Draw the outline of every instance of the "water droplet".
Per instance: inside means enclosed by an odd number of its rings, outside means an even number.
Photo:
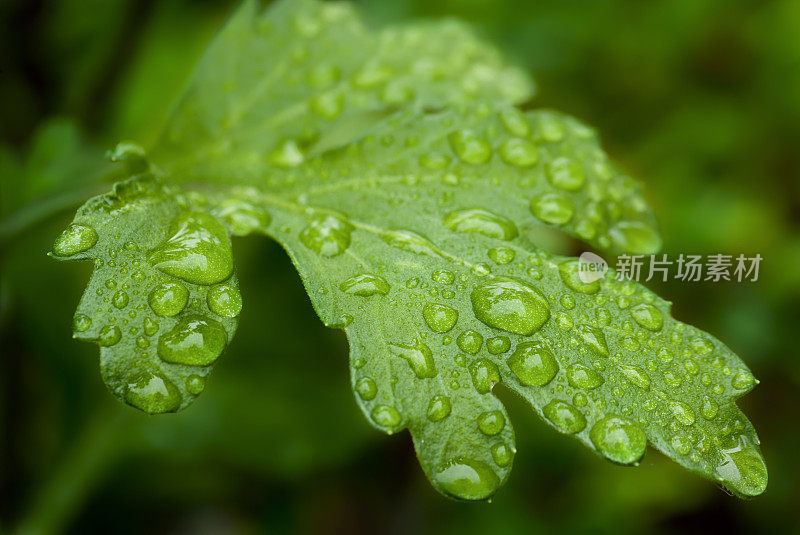
[[[481,358],[470,363],[469,368],[474,387],[479,393],[484,394],[490,392],[494,384],[500,381],[499,371],[496,365],[491,361],[487,359]]]
[[[464,162],[471,165],[477,165],[487,163],[492,155],[492,149],[489,143],[483,138],[469,131],[458,131],[452,133],[448,136],[448,140],[455,154]]]
[[[372,378],[368,377],[361,377],[355,384],[355,389],[358,394],[362,400],[368,401],[374,399],[377,394],[377,386],[375,382]]]
[[[433,170],[443,170],[447,168],[451,161],[450,157],[441,153],[428,153],[420,156],[419,162],[422,167]]]
[[[339,116],[344,108],[344,93],[335,90],[320,94],[311,99],[309,106],[312,112],[323,118],[332,120]]]
[[[715,418],[717,414],[719,409],[719,405],[713,399],[708,396],[704,396],[702,402],[701,412],[704,418],[708,420],[711,420]]]
[[[597,292],[600,288],[601,283],[600,279],[589,282],[582,281],[580,277],[580,262],[577,260],[569,260],[559,264],[559,274],[561,279],[567,287],[574,291],[579,293],[592,294]]]
[[[512,138],[501,145],[498,152],[502,160],[508,164],[523,168],[532,166],[539,161],[539,155],[537,147],[530,141],[526,139]]]
[[[447,396],[441,395],[437,395],[430,399],[427,411],[427,418],[432,421],[437,422],[442,420],[451,414],[451,399]]]
[[[604,333],[598,328],[583,324],[578,326],[577,330],[581,339],[588,348],[598,355],[604,357],[609,357],[609,351]]]
[[[567,378],[570,385],[576,388],[590,390],[598,387],[604,383],[603,377],[594,369],[585,365],[578,363],[574,363],[567,368]]]
[[[619,365],[619,369],[625,378],[629,380],[631,383],[640,388],[645,390],[649,389],[651,383],[650,379],[644,370],[636,366],[628,365],[623,365]]]
[[[508,132],[513,135],[524,138],[529,136],[531,132],[531,128],[524,115],[517,110],[505,110],[500,115],[500,121]]]
[[[148,299],[149,306],[157,315],[167,317],[176,315],[184,309],[188,301],[188,290],[184,285],[178,282],[168,282],[156,286],[150,293]]]
[[[125,392],[125,402],[149,414],[172,412],[178,409],[182,401],[180,393],[177,387],[165,377],[148,372],[144,372],[133,380],[128,383]]]
[[[686,403],[679,401],[674,401],[670,403],[670,408],[675,418],[683,425],[692,425],[695,421],[695,414],[692,408]]]
[[[144,320],[143,324],[144,330],[146,335],[151,336],[156,333],[160,325],[149,317]]]
[[[105,325],[100,331],[97,341],[100,346],[108,347],[117,344],[121,338],[121,329],[115,325]]]
[[[389,344],[390,350],[397,356],[401,357],[406,360],[413,371],[418,378],[430,378],[436,376],[437,372],[431,349],[425,343],[417,342],[413,345],[397,344]]]
[[[563,195],[558,193],[545,193],[536,196],[531,201],[530,206],[530,210],[533,215],[544,222],[551,224],[562,225],[568,223],[572,218],[574,214],[574,207],[570,199]]]
[[[361,274],[349,278],[342,282],[339,287],[344,292],[349,294],[363,297],[367,297],[375,295],[385,295],[390,291],[390,286],[386,280],[379,276],[370,274]]]
[[[472,209],[462,209],[451,212],[446,215],[443,222],[446,227],[454,232],[467,233],[479,233],[488,237],[507,241],[518,237],[518,230],[515,224],[511,220],[486,210],[474,208]]]
[[[202,366],[209,365],[217,359],[224,349],[227,342],[227,335],[222,325],[214,320],[197,315],[189,315],[184,317],[174,326],[172,330],[160,336],[157,351],[160,358],[169,363]]]
[[[522,385],[539,387],[548,384],[555,376],[559,368],[558,362],[551,351],[541,342],[525,342],[517,345],[515,352],[507,359],[507,364]]]
[[[474,355],[479,351],[483,343],[483,339],[482,335],[475,331],[469,329],[462,332],[457,339],[457,343],[460,349],[465,352]]]
[[[57,256],[71,256],[78,253],[86,251],[92,248],[98,240],[98,234],[93,228],[87,225],[77,223],[71,225],[63,231],[54,244],[53,251]]]
[[[546,418],[552,422],[561,432],[573,434],[581,431],[586,427],[587,423],[585,416],[576,408],[566,402],[559,400],[552,400],[543,408],[543,412]]]
[[[328,214],[321,214],[313,217],[305,228],[300,232],[300,241],[311,250],[325,257],[334,257],[344,252],[350,244],[353,227],[343,216],[336,216]]]
[[[492,337],[487,340],[487,349],[490,354],[496,355],[507,352],[511,346],[511,342],[509,338],[504,336],[500,336],[498,337]]]
[[[748,390],[752,388],[755,383],[755,379],[749,371],[745,370],[739,370],[732,380],[731,384],[734,389],[741,390]]]
[[[434,479],[435,483],[447,494],[455,498],[465,500],[483,500],[492,496],[500,486],[500,480],[494,471],[486,463],[462,457],[456,457],[447,463],[443,468],[436,472]]]
[[[82,314],[76,314],[73,319],[73,328],[74,332],[84,332],[88,330],[92,324],[92,320],[89,316]]]
[[[434,332],[443,333],[450,331],[455,325],[458,319],[458,312],[454,309],[448,306],[436,303],[426,303],[423,308],[423,316],[427,324]]]
[[[515,259],[516,253],[513,249],[502,247],[497,247],[489,250],[488,253],[489,258],[493,260],[496,264],[501,265],[505,265],[511,263]]]
[[[233,260],[230,242],[225,228],[215,217],[199,212],[191,212],[180,215],[174,219],[170,227],[170,237],[149,253],[148,260],[153,266],[165,273],[196,284],[209,285],[227,279],[233,271]]]
[[[451,271],[445,270],[437,270],[432,273],[431,278],[434,282],[441,284],[452,284],[455,279],[455,275]]]
[[[505,426],[506,421],[502,412],[498,410],[494,410],[485,412],[479,415],[477,419],[478,428],[483,434],[491,436],[496,435],[502,431]]]
[[[406,230],[395,230],[384,233],[381,238],[390,245],[416,254],[434,256],[441,256],[439,249],[428,239],[416,233]]]
[[[510,278],[496,278],[477,286],[471,293],[471,301],[474,314],[483,323],[494,328],[517,334],[529,335],[541,328],[550,316],[550,310],[546,299],[540,291],[531,285],[521,280]]]
[[[286,168],[297,166],[303,162],[305,158],[295,139],[286,139],[277,144],[269,153],[266,158],[269,163],[276,166]]]
[[[205,377],[197,375],[191,375],[187,378],[185,386],[187,391],[191,394],[198,395],[204,390],[206,381]]]
[[[652,254],[657,252],[661,247],[662,242],[655,228],[645,223],[638,221],[621,221],[610,228],[608,233],[615,247],[622,251],[643,254]]]
[[[491,451],[492,457],[494,461],[498,466],[503,467],[508,466],[511,462],[513,458],[513,452],[511,448],[504,443],[501,442],[496,444],[491,447]]]
[[[207,294],[207,303],[210,310],[220,316],[232,318],[238,316],[241,311],[242,305],[242,298],[238,289],[232,286],[225,284],[220,284],[210,288]]]
[[[402,419],[401,415],[394,407],[386,405],[376,405],[371,412],[372,420],[379,426],[393,430],[401,423]]]
[[[585,173],[581,164],[566,157],[559,157],[550,163],[547,167],[547,177],[551,184],[560,189],[568,191],[577,191],[583,187],[585,180]]]
[[[257,208],[250,204],[236,199],[227,199],[218,206],[214,213],[225,221],[233,233],[237,235],[246,235],[255,232],[264,232],[271,222],[271,217],[265,210]]]
[[[658,331],[662,329],[663,325],[663,317],[659,309],[652,305],[646,303],[642,303],[631,308],[630,311],[632,317],[639,325],[651,331]]]
[[[596,422],[590,432],[590,439],[603,456],[614,462],[621,464],[632,464],[637,462],[641,459],[645,452],[647,441],[646,434],[638,424],[629,419],[613,415],[609,415]]]
[[[120,290],[115,293],[112,299],[112,303],[116,308],[121,309],[125,307],[129,303],[129,298],[128,294],[124,291]]]
[[[739,435],[735,434],[726,439],[720,449],[720,455],[715,467],[715,472],[725,486],[737,495],[744,496],[756,496],[764,492],[768,481],[767,469],[758,447],[751,438],[743,434]]]

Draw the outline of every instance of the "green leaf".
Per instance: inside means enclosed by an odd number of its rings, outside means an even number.
[[[717,339],[670,317],[669,304],[638,284],[612,276],[586,283],[578,277],[576,260],[549,254],[536,244],[541,227],[556,228],[604,250],[648,253],[661,247],[653,216],[634,181],[609,162],[592,131],[575,120],[551,111],[522,112],[513,105],[529,94],[493,84],[512,72],[470,36],[468,60],[454,61],[436,35],[466,31],[451,22],[368,34],[345,4],[282,2],[262,16],[246,2],[210,48],[152,159],[158,166],[118,186],[118,192],[89,201],[53,249],[57,255],[96,259],[96,268],[75,322],[81,338],[100,340],[103,375],[116,396],[150,413],[181,409],[198,393],[211,363],[232,335],[240,305],[227,234],[265,233],[281,243],[298,269],[315,308],[326,325],[345,329],[350,342],[352,383],[359,406],[374,426],[388,433],[409,429],[423,469],[440,492],[464,500],[491,498],[508,476],[515,452],[513,426],[492,388],[499,382],[520,395],[550,424],[616,464],[638,464],[648,442],[687,468],[747,497],[763,493],[768,477],[753,427],[733,402],[757,383],[745,365]],[[335,117],[314,113],[313,100],[335,89],[348,100]],[[394,81],[415,89],[405,104],[381,98]],[[372,73],[386,71],[378,89],[354,83],[367,65]],[[157,287],[183,307],[148,299]],[[118,291],[128,292],[127,306],[114,310]],[[466,82],[483,61],[482,74],[478,86]],[[313,73],[334,72],[319,88]],[[121,328],[115,344],[105,342],[113,328]],[[130,148],[122,154],[141,161],[142,154]],[[156,330],[144,327],[160,312]]]

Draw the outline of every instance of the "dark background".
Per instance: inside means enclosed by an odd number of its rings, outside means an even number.
[[[375,26],[418,17],[456,16],[468,20],[537,78],[540,92],[536,104],[569,112],[599,129],[608,152],[632,174],[642,179],[660,220],[667,253],[763,255],[760,281],[753,283],[652,283],[648,285],[673,302],[676,317],[715,334],[741,355],[762,383],[739,403],[758,428],[771,477],[766,494],[750,501],[738,500],[651,450],[637,470],[603,462],[577,442],[553,432],[520,403],[505,395],[517,432],[519,453],[510,480],[490,504],[460,504],[436,494],[418,467],[408,435],[386,437],[367,426],[351,397],[344,335],[319,323],[286,256],[274,243],[252,237],[234,243],[246,304],[236,339],[210,378],[207,392],[183,414],[147,417],[115,401],[99,379],[96,347],[70,340],[71,317],[89,272],[89,265],[56,263],[44,255],[87,193],[87,178],[103,170],[102,152],[123,138],[151,144],[197,56],[235,4],[229,1],[1,0],[0,5],[0,271],[0,531],[35,533],[433,533],[798,533],[800,408],[798,340],[800,305],[800,5],[797,0],[484,0],[361,0],[368,21]]]

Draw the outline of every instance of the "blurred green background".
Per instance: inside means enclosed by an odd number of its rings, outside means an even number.
[[[675,316],[719,336],[746,361],[762,383],[739,403],[757,427],[771,475],[766,495],[746,502],[732,497],[651,450],[637,470],[605,463],[575,441],[553,432],[518,401],[503,393],[516,427],[519,453],[509,482],[490,504],[460,504],[436,494],[418,467],[408,435],[388,438],[367,426],[350,392],[344,335],[320,325],[283,250],[263,239],[238,239],[235,244],[246,307],[234,342],[210,378],[207,392],[183,414],[147,417],[115,401],[99,379],[96,346],[71,341],[71,317],[88,276],[89,265],[55,263],[44,255],[76,206],[96,190],[90,178],[106,171],[102,153],[122,138],[151,144],[197,56],[233,7],[233,1],[145,0],[3,0],[0,4],[0,376],[0,532],[49,533],[470,533],[799,533],[800,361],[797,350],[800,294],[800,3],[796,0],[360,0],[368,22],[376,26],[419,17],[455,16],[469,21],[536,77],[540,92],[534,104],[563,110],[597,127],[609,152],[634,176],[641,178],[660,219],[667,253],[763,255],[758,283],[652,283],[648,285],[674,303]]]

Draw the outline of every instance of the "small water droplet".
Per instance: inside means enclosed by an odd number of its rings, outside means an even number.
[[[396,355],[406,360],[416,376],[419,378],[430,378],[436,376],[437,372],[431,349],[427,344],[420,342],[413,344],[389,344],[390,350]]]
[[[188,302],[188,290],[182,283],[176,282],[168,282],[156,286],[150,293],[148,297],[148,303],[153,312],[160,316],[168,317],[176,315],[183,310]]]
[[[433,256],[441,256],[440,250],[428,239],[416,233],[406,230],[395,230],[384,233],[381,238],[391,246],[417,254]]]
[[[443,333],[450,331],[455,325],[458,319],[458,311],[448,306],[436,303],[426,303],[423,308],[423,316],[427,324],[434,332]]]
[[[465,352],[474,355],[479,351],[483,343],[483,339],[482,335],[475,331],[469,329],[462,332],[457,338],[457,343],[460,349]]]
[[[670,409],[677,420],[684,425],[692,425],[695,421],[695,414],[692,408],[686,403],[679,401],[674,401],[670,403]]]
[[[385,295],[390,291],[390,286],[386,280],[379,276],[371,274],[361,274],[349,278],[342,282],[339,287],[344,292],[349,294],[363,297],[367,297],[375,295]]]
[[[517,345],[515,352],[507,359],[507,364],[522,385],[539,387],[548,384],[555,376],[559,368],[557,360],[551,351],[541,342],[525,342]]]
[[[604,383],[603,377],[594,369],[583,364],[578,363],[574,363],[567,368],[567,378],[570,385],[576,388],[590,390],[598,387]]]
[[[496,355],[507,352],[511,346],[511,342],[509,338],[504,336],[499,336],[487,339],[487,349],[490,354]]]
[[[609,356],[609,351],[604,333],[601,329],[584,324],[578,326],[577,330],[581,339],[586,346],[587,347],[598,356],[607,357]]]
[[[585,416],[576,408],[566,402],[559,400],[552,400],[543,408],[543,412],[546,418],[552,422],[561,432],[573,434],[581,431],[586,427],[587,423]]]
[[[532,214],[539,219],[547,223],[558,225],[562,225],[568,223],[572,218],[574,214],[574,207],[572,201],[564,195],[557,193],[545,193],[536,196],[532,199],[529,207]]]
[[[451,399],[447,396],[441,395],[437,395],[432,397],[429,403],[427,411],[427,418],[434,422],[440,421],[447,417],[451,412]]]
[[[116,308],[121,309],[128,305],[129,299],[127,292],[120,290],[113,295],[112,302]]]
[[[656,332],[661,330],[663,326],[663,317],[659,309],[652,305],[646,303],[642,303],[631,308],[630,311],[632,317],[638,324],[648,330]]]
[[[492,149],[490,144],[483,138],[469,131],[458,131],[452,133],[448,136],[448,140],[455,154],[464,162],[471,165],[477,165],[487,163],[492,155]]]
[[[566,286],[572,290],[579,293],[590,294],[596,293],[600,288],[601,283],[600,279],[589,282],[584,282],[580,277],[580,262],[577,260],[568,260],[559,264],[559,274],[561,279]]]
[[[121,338],[121,329],[115,325],[105,325],[100,331],[97,341],[100,346],[109,347],[118,343]]]
[[[501,265],[505,265],[511,263],[515,259],[516,253],[513,249],[508,248],[504,247],[498,247],[489,249],[488,254],[489,258],[493,260],[496,264]]]
[[[313,217],[305,228],[300,232],[300,241],[311,250],[321,255],[329,258],[341,254],[349,247],[353,228],[351,224],[342,216],[337,216],[329,214],[321,214]]]
[[[82,314],[76,314],[73,319],[73,329],[75,333],[81,332],[85,332],[90,328],[92,324],[92,320],[89,316]]]
[[[355,384],[355,389],[361,399],[367,401],[374,399],[377,394],[377,386],[374,380],[370,377],[361,377]]]
[[[566,157],[559,157],[550,163],[547,167],[547,177],[551,184],[560,189],[568,191],[577,191],[583,187],[585,180],[585,173],[581,164]]]
[[[638,221],[622,221],[612,226],[608,232],[610,238],[615,247],[622,251],[643,254],[652,254],[657,252],[661,247],[662,242],[655,228],[646,223]]]
[[[651,383],[650,379],[644,370],[636,366],[620,364],[619,369],[625,378],[638,387],[645,390],[649,389]]]
[[[500,376],[499,371],[495,363],[485,358],[481,358],[470,363],[469,368],[474,387],[479,393],[484,394],[490,392],[494,384],[500,381]]]
[[[717,414],[719,409],[719,405],[713,399],[708,396],[704,396],[702,402],[701,412],[704,418],[708,420],[711,420],[715,418]]]
[[[530,141],[526,139],[512,138],[501,145],[498,152],[501,159],[508,164],[524,168],[532,166],[539,161],[539,153],[537,147]]]
[[[201,393],[204,390],[206,381],[205,377],[198,375],[190,375],[187,379],[185,385],[187,390],[190,394],[197,395]]]
[[[213,286],[209,289],[206,297],[209,309],[214,313],[220,316],[232,318],[238,316],[241,311],[242,305],[242,298],[240,292],[236,287],[226,284],[221,284]]]
[[[95,245],[98,240],[98,234],[93,228],[84,224],[77,223],[69,225],[57,239],[53,247],[53,252],[59,256],[71,256],[89,250]]]
[[[498,410],[494,410],[485,412],[479,415],[477,419],[478,428],[483,434],[491,436],[499,434],[505,426],[506,421],[502,412]]]
[[[372,420],[379,426],[393,430],[401,423],[402,419],[401,415],[394,407],[386,405],[376,405],[371,412]]]

